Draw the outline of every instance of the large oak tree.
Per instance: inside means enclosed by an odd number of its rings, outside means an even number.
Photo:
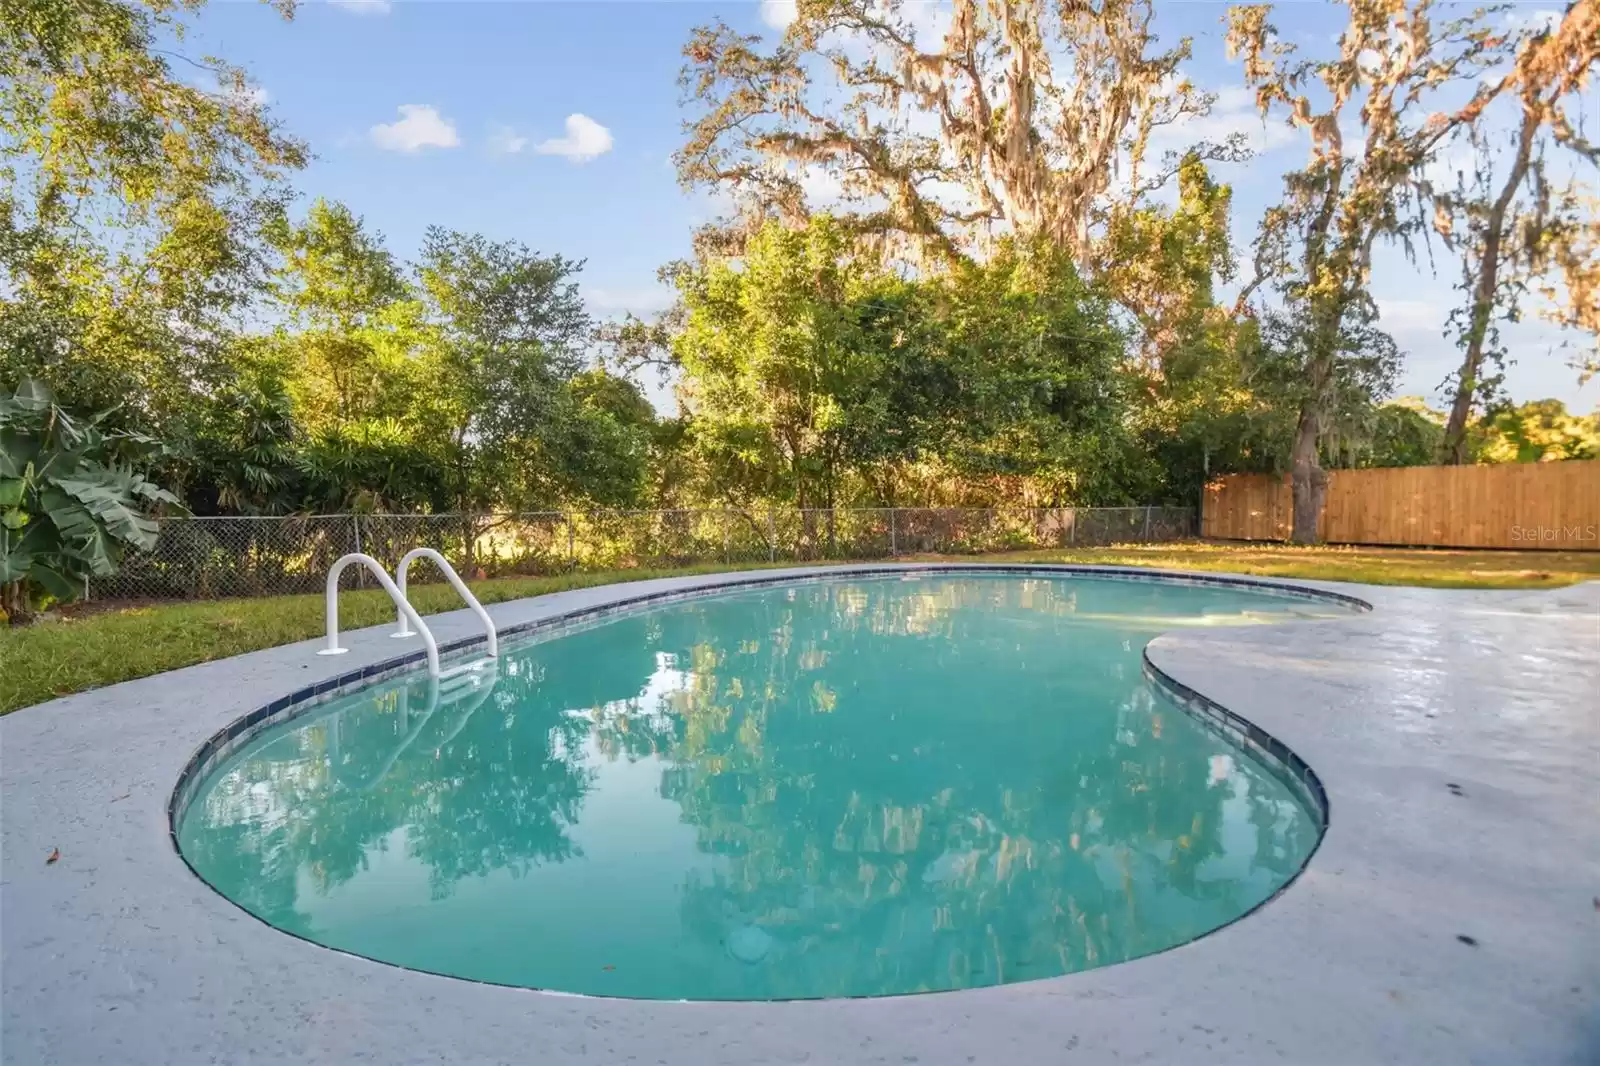
[[[1109,203],[1134,202],[1177,172],[1179,153],[1151,161],[1153,132],[1207,111],[1212,98],[1186,79],[1179,68],[1191,56],[1188,38],[1164,47],[1154,30],[1151,0],[952,0],[945,25],[941,6],[893,0],[798,0],[796,18],[775,48],[720,23],[698,29],[686,47],[682,86],[697,111],[676,161],[682,183],[732,195],[735,214],[701,233],[703,250],[735,249],[754,224],[772,214],[796,222],[816,206],[807,189],[836,195],[829,209],[894,253],[931,265],[982,252],[996,236],[1050,240],[1084,266]],[[1240,144],[1198,146],[1201,157],[1240,154]]]
[[[1491,128],[1497,116],[1489,112],[1464,130],[1467,160],[1440,188],[1423,179],[1436,201],[1435,226],[1461,264],[1460,286],[1468,301],[1452,315],[1462,353],[1439,457],[1446,464],[1467,461],[1469,419],[1498,384],[1499,374],[1489,370],[1504,360],[1495,322],[1519,317],[1523,296],[1531,285],[1563,290],[1551,308],[1557,321],[1600,333],[1600,223],[1593,198],[1577,181],[1559,182],[1547,157],[1552,146],[1570,150],[1567,160],[1600,163],[1600,150],[1584,137],[1574,114],[1600,57],[1600,9],[1593,3],[1573,3],[1554,27],[1531,22],[1515,42],[1515,61],[1494,87],[1515,108],[1515,119],[1502,129]]]
[[[1339,40],[1337,56],[1307,59],[1269,23],[1270,7],[1259,5],[1230,8],[1228,46],[1242,61],[1263,117],[1281,116],[1310,135],[1310,155],[1305,167],[1285,175],[1283,200],[1264,215],[1255,251],[1255,274],[1237,301],[1241,312],[1261,286],[1269,284],[1292,309],[1302,334],[1293,347],[1303,352],[1304,385],[1290,456],[1293,499],[1292,540],[1313,543],[1328,481],[1318,453],[1335,408],[1344,342],[1352,326],[1364,328],[1375,313],[1368,287],[1374,246],[1382,239],[1405,238],[1418,226],[1413,176],[1451,131],[1475,120],[1497,90],[1481,83],[1464,106],[1446,108],[1446,90],[1476,80],[1497,58],[1497,39],[1480,12],[1436,23],[1431,0],[1348,0],[1349,20]]]

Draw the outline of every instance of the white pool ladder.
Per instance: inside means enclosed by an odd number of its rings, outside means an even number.
[[[325,610],[327,629],[326,647],[317,653],[321,655],[341,655],[350,649],[340,646],[337,605],[338,581],[345,569],[354,564],[361,564],[370,571],[395,604],[399,617],[399,627],[394,637],[421,636],[425,647],[429,676],[438,679],[480,669],[487,663],[493,665],[498,659],[498,641],[497,630],[485,609],[446,560],[434,549],[418,548],[404,555],[399,568],[399,586],[374,558],[364,553],[350,553],[337,560],[330,570],[326,581]],[[405,591],[407,569],[412,559],[424,556],[430,557],[486,627],[487,657],[441,671],[437,643],[430,630],[407,597]]]
[[[436,550],[425,547],[417,547],[403,556],[397,568],[398,589],[403,601],[406,597],[408,570],[412,561],[418,558],[428,558],[434,563],[483,624],[486,632],[488,660],[498,660],[497,630],[492,620],[479,601],[445,558]],[[401,609],[398,613],[398,626],[393,638],[406,638],[414,635],[409,626],[407,612]]]

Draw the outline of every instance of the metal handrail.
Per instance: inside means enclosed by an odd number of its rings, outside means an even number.
[[[406,553],[397,567],[398,589],[402,602],[409,606],[406,596],[409,564],[416,558],[425,557],[433,561],[449,582],[477,616],[484,626],[487,638],[487,657],[492,660],[498,660],[498,643],[497,630],[488,613],[448,561],[437,550],[426,547],[417,547]],[[414,635],[408,626],[408,613],[402,609],[398,614],[398,628],[392,637],[405,638]],[[413,609],[409,615],[416,615]]]
[[[424,640],[430,677],[439,678],[441,674],[438,649],[435,639],[421,617],[380,564],[372,556],[361,553],[350,553],[337,560],[329,571],[326,583],[326,602],[327,646],[317,653],[321,655],[341,655],[349,650],[340,646],[338,640],[339,633],[337,604],[338,582],[344,570],[353,564],[360,563],[369,570],[394,602],[402,618],[412,622]]]

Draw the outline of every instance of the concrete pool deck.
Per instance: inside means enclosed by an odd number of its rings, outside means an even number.
[[[1325,786],[1331,811],[1327,836],[1297,882],[1263,909],[1192,944],[1116,966],[1022,984],[901,998],[780,1003],[677,1003],[588,999],[488,986],[398,969],[310,944],[267,927],[199,882],[170,847],[166,805],[191,754],[219,728],[277,697],[396,654],[386,626],[344,635],[351,654],[324,659],[306,641],[56,700],[0,720],[0,1060],[12,1064],[267,1062],[816,1063],[1294,1062],[1299,1063],[1590,1063],[1600,1060],[1600,583],[1542,592],[1456,592],[1297,581],[1280,584],[1351,594],[1374,605],[1370,615],[1159,636],[1146,651],[1154,668],[1268,731],[1309,763]],[[780,576],[771,571],[671,579],[566,592],[489,608],[502,628],[638,596]],[[428,619],[442,643],[476,634],[476,619],[464,610]]]

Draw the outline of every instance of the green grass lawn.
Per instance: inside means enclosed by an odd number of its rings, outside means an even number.
[[[1188,542],[1063,551],[1031,551],[985,556],[986,561],[1070,562],[1127,565],[1228,572],[1277,577],[1440,588],[1481,588],[1531,589],[1563,586],[1600,578],[1600,552],[1527,552],[1336,547],[1304,547]]]
[[[138,605],[101,610],[70,611],[67,617],[22,627],[0,627],[0,715],[58,696],[325,634],[324,596],[315,594]],[[670,570],[634,570],[570,574],[530,578],[505,578],[471,583],[475,594],[485,604],[622,581],[738,569],[721,563]],[[342,592],[339,599],[341,629],[351,630],[395,620],[394,606],[382,589]],[[459,609],[464,605],[451,587],[443,584],[412,585],[407,594],[422,615]]]
[[[155,604],[73,612],[66,617],[17,628],[0,628],[0,714],[59,696],[228,656],[318,636],[323,632],[323,597],[312,595]],[[1152,566],[1383,584],[1462,588],[1543,588],[1600,577],[1600,553],[1529,553],[1240,546],[1196,543],[1057,551],[1033,551],[983,556],[982,561],[1040,561]],[[532,578],[504,578],[472,584],[481,601],[490,603],[621,581],[742,568],[716,563],[673,570],[629,570]],[[354,629],[394,620],[393,607],[380,589],[345,593],[340,598],[342,628]],[[422,614],[458,609],[460,601],[446,584],[413,587],[412,600]]]

